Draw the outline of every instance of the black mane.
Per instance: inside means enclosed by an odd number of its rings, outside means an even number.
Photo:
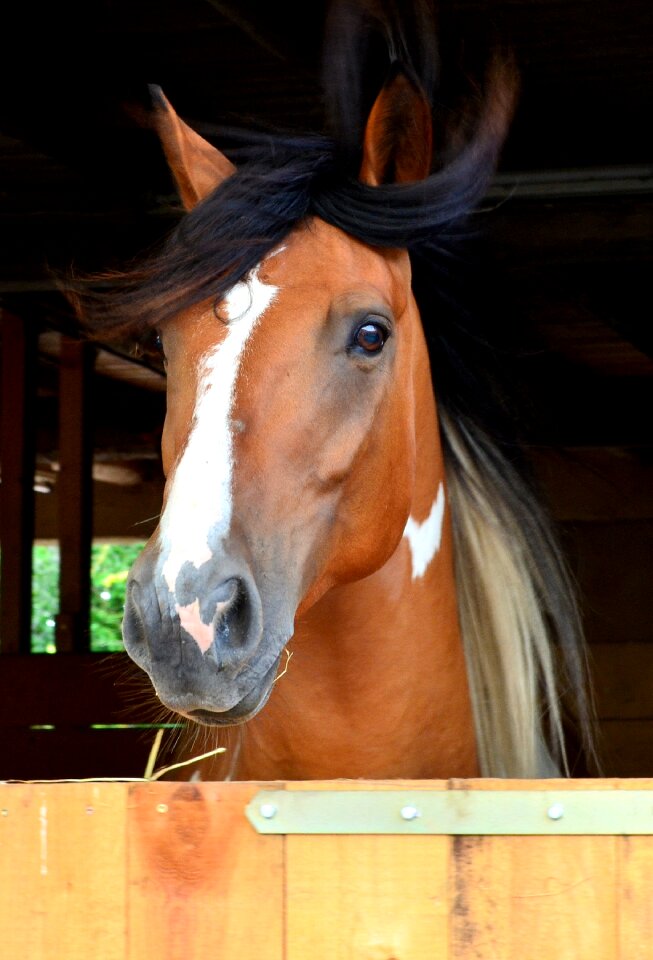
[[[231,154],[238,170],[182,219],[158,252],[133,269],[67,282],[66,289],[87,326],[101,336],[141,335],[188,307],[204,300],[220,298],[304,220],[315,215],[371,246],[407,248],[420,262],[446,260],[452,241],[482,198],[493,173],[512,107],[514,84],[509,66],[496,60],[490,70],[485,98],[476,97],[475,120],[466,139],[461,125],[451,133],[451,145],[441,153],[448,158],[425,180],[407,184],[370,187],[356,180],[363,128],[372,94],[365,78],[378,73],[377,92],[389,70],[403,69],[432,100],[439,61],[433,20],[427,4],[418,3],[410,14],[389,0],[385,3],[340,1],[332,7],[325,46],[326,108],[332,136],[256,135]],[[470,128],[468,104],[464,119]]]

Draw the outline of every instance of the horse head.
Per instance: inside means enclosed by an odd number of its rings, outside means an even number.
[[[300,223],[218,302],[204,301],[164,321],[158,330],[167,368],[167,412],[161,446],[166,482],[161,522],[129,575],[123,633],[127,651],[148,674],[163,704],[206,725],[241,723],[256,714],[268,699],[296,621],[333,587],[368,577],[388,562],[402,538],[414,499],[418,418],[434,418],[428,358],[411,283],[410,261],[406,250],[370,247],[313,215]],[[430,108],[416,83],[397,71],[381,91],[366,124],[360,179],[369,185],[420,180],[428,174],[431,160]],[[160,92],[155,107],[155,124],[184,205],[189,211],[219,189],[236,170],[226,157],[180,120]],[[423,410],[416,401],[425,394],[431,398]]]

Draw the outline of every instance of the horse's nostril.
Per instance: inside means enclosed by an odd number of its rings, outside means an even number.
[[[138,584],[131,582],[127,588],[127,595],[125,599],[125,614],[123,618],[123,633],[129,633],[131,641],[136,642],[144,636],[143,618],[138,603]]]
[[[126,648],[130,651],[136,648],[144,646],[146,642],[146,629],[143,614],[140,603],[140,596],[141,592],[140,585],[135,581],[128,582],[122,627],[123,641]]]
[[[176,611],[182,630],[195,640],[203,654],[210,651],[220,666],[248,642],[252,620],[250,591],[244,578],[234,576],[215,584],[197,579],[195,583],[186,587],[186,596],[194,595],[194,599],[184,604],[177,603]]]
[[[220,585],[216,590],[212,598],[215,602],[217,610],[222,607],[225,611],[236,604],[239,600],[243,590],[241,582],[238,578],[231,578]]]
[[[260,638],[260,605],[256,591],[248,582],[247,578],[235,577],[222,584],[212,595],[214,632],[212,652],[222,667],[240,661],[249,647],[255,648]],[[216,597],[224,598],[216,601]]]
[[[171,595],[166,582],[153,576],[130,578],[127,586],[123,630],[125,647],[135,661],[149,672],[163,670],[161,663],[168,658],[176,664],[175,669],[185,675],[192,665],[199,669],[195,651],[199,651],[205,663],[213,659],[219,672],[226,670],[242,671],[260,642],[262,627],[261,604],[255,582],[248,572],[234,572],[233,576],[218,576],[214,570],[188,571],[181,590]],[[181,675],[175,674],[175,683],[181,683]]]
[[[220,586],[216,595],[217,599],[215,603],[215,619],[218,637],[225,642],[235,639],[234,630],[239,632],[246,628],[247,610],[247,589],[243,581],[239,578],[233,578]]]
[[[205,623],[217,623],[221,620],[232,616],[241,604],[246,596],[246,589],[239,577],[233,577],[222,582],[216,587],[202,589],[201,585],[197,584],[196,588],[201,619]]]

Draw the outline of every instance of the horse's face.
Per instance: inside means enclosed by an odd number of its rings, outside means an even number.
[[[167,322],[161,332],[168,368],[168,410],[162,443],[167,482],[161,523],[136,564],[129,579],[123,632],[128,653],[148,672],[161,700],[174,710],[205,723],[228,724],[248,719],[265,703],[275,679],[282,654],[294,630],[294,620],[334,586],[368,576],[385,564],[399,543],[410,511],[415,467],[415,381],[428,375],[425,345],[411,288],[408,254],[372,249],[315,219],[300,226],[218,305],[203,304]],[[360,178],[372,185],[390,180],[418,180],[427,174],[430,162],[430,111],[419,89],[399,74],[382,89],[367,124]],[[191,208],[234,171],[229,160],[181,121],[160,92],[154,120],[184,204]]]
[[[163,438],[163,458],[167,481],[161,523],[131,573],[123,634],[129,653],[150,675],[161,701],[177,711],[205,723],[234,723],[250,717],[266,702],[296,618],[335,585],[368,576],[387,562],[402,536],[412,498],[415,456],[414,365],[423,347],[417,310],[410,288],[410,267],[406,253],[372,250],[319,220],[299,228],[218,305],[202,305],[167,323],[161,332],[168,373],[168,409]]]

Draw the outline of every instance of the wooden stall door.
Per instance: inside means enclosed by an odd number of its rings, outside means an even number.
[[[395,790],[403,784],[109,783],[0,784],[0,938],[3,956],[43,960],[206,960],[473,960],[653,960],[653,836],[532,836],[260,835],[245,817],[245,807],[261,788],[292,791]],[[543,782],[460,781],[406,784],[411,790],[493,792],[499,812],[507,790],[543,789]],[[604,792],[649,791],[653,818],[653,780],[643,781],[546,781],[561,792],[577,790]]]

